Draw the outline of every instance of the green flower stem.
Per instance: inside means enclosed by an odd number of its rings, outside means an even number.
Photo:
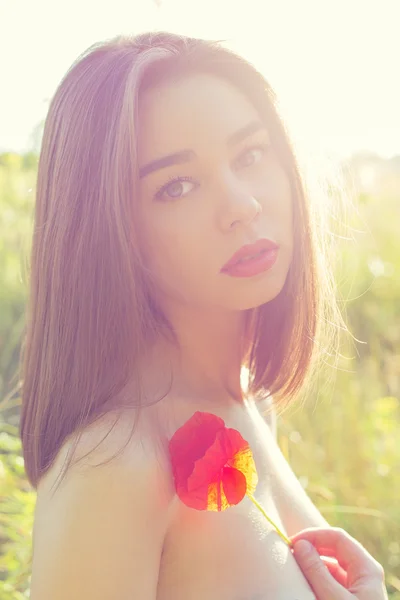
[[[265,517],[273,526],[282,539],[288,544],[291,549],[293,546],[292,542],[288,539],[285,535],[275,524],[270,518],[262,507],[254,497],[254,496],[249,493],[247,493],[247,495],[250,499]]]

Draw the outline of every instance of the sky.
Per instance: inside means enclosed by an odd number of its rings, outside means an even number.
[[[243,55],[263,73],[278,95],[281,112],[286,121],[294,141],[302,151],[321,156],[346,157],[356,152],[366,151],[389,157],[400,153],[400,37],[398,27],[400,20],[400,0],[120,0],[101,3],[96,0],[0,0],[0,151],[12,150],[22,152],[30,148],[32,131],[46,115],[49,102],[64,74],[78,55],[94,43],[124,33],[132,34],[160,29],[212,39],[225,40],[225,44]]]

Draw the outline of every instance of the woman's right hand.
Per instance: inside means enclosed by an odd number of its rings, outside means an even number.
[[[385,584],[385,577],[383,568],[367,551],[363,546],[342,529],[338,528],[310,528],[300,532],[290,538],[294,545],[294,557],[313,590],[318,600],[388,600]],[[322,559],[320,555],[334,558],[337,562]],[[310,543],[309,552],[305,552],[308,543],[300,542],[300,539]]]

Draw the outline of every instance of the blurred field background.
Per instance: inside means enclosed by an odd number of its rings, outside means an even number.
[[[0,101],[0,600],[21,600],[29,597],[31,538],[35,494],[26,481],[18,431],[19,408],[18,369],[26,299],[26,267],[29,255],[40,138],[49,100],[66,71],[81,52],[95,42],[122,33],[161,29],[225,41],[259,67],[277,91],[286,121],[302,147],[318,156],[330,151],[342,158],[350,203],[343,238],[337,236],[336,275],[341,309],[351,334],[343,332],[339,361],[328,355],[317,380],[314,393],[283,414],[278,421],[279,445],[307,492],[331,525],[343,527],[366,547],[384,567],[390,600],[400,600],[400,91],[397,74],[400,51],[398,0],[249,0],[235,3],[230,0],[114,0],[111,5],[90,0],[59,3],[46,0],[0,0],[0,54],[3,58]],[[334,183],[327,190],[326,202],[334,201],[339,191]],[[339,236],[342,224],[330,223]],[[371,153],[355,153],[362,147]]]
[[[400,263],[400,159],[385,160],[366,155],[355,157],[348,163],[352,190],[357,189],[348,229],[352,235],[338,241],[340,250],[337,277],[341,307],[354,340],[348,334],[343,337],[340,362],[329,361],[319,375],[315,396],[308,398],[304,406],[294,406],[279,418],[279,444],[307,492],[331,525],[342,527],[362,543],[385,567],[387,584],[391,600],[400,600]],[[29,253],[38,156],[33,152],[22,154],[9,152],[0,155],[0,488],[0,600],[18,600],[29,597],[29,564],[31,549],[31,533],[35,494],[24,477],[24,467],[18,435],[19,400],[17,391],[20,344],[24,329],[24,312],[26,297],[26,266]]]

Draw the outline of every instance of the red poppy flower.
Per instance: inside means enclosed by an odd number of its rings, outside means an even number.
[[[257,472],[251,450],[248,443],[237,430],[227,428],[223,420],[214,414],[203,412],[196,412],[185,424],[176,431],[169,443],[169,448],[176,491],[178,496],[186,506],[200,510],[221,511],[239,503],[246,495],[276,530],[279,535],[289,546],[293,547],[291,540],[280,530],[253,496],[258,480]]]
[[[257,486],[258,478],[252,453],[248,443],[237,430],[226,427],[223,419],[213,414],[202,412],[196,412],[185,424],[176,431],[169,443],[170,456],[177,494],[184,504],[192,508],[199,510],[221,511],[239,503],[246,494],[252,494]]]

